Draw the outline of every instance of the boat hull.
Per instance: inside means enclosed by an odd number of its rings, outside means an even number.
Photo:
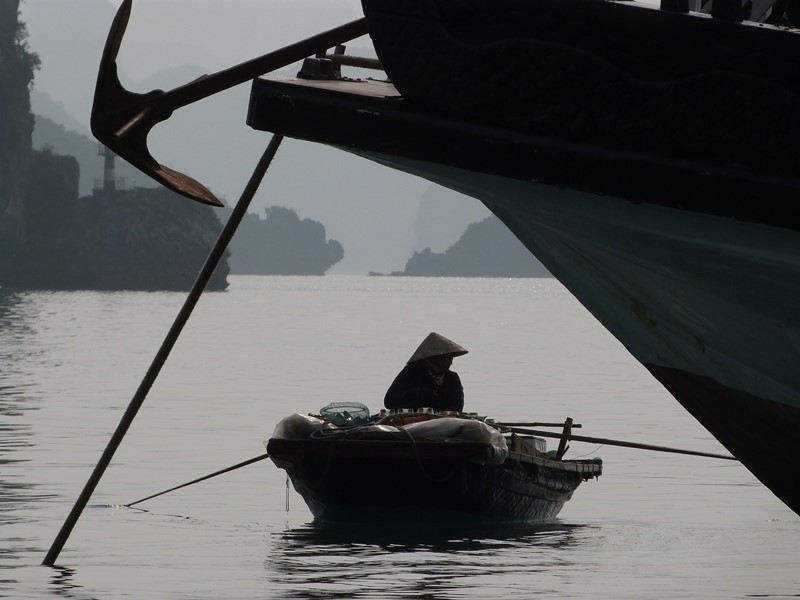
[[[584,480],[600,476],[602,468],[598,461],[554,461],[513,453],[501,464],[481,464],[489,455],[487,444],[473,443],[350,441],[287,440],[272,438],[267,445],[267,450],[276,465],[286,470],[296,491],[301,495],[316,519],[331,521],[361,520],[378,516],[395,520],[434,521],[448,520],[513,521],[539,521],[554,518]]]
[[[799,167],[798,136],[800,129],[795,109],[800,99],[800,35],[789,28],[662,10],[651,4],[631,1],[563,0],[498,0],[488,5],[484,0],[361,0],[375,50],[391,80],[403,96],[422,108],[447,116],[509,124],[518,130],[616,149],[786,173],[793,177]]]

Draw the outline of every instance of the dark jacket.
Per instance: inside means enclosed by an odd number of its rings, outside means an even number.
[[[426,368],[424,361],[416,361],[405,366],[392,383],[385,395],[384,404],[386,408],[415,408],[430,407],[437,411],[445,410],[456,411],[463,411],[464,397],[463,389],[459,376],[453,371],[446,371],[442,383],[438,388]]]

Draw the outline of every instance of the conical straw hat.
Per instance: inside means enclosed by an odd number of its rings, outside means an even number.
[[[445,355],[454,357],[463,355],[469,352],[466,349],[445,337],[435,332],[431,332],[423,341],[408,361],[408,364],[422,359]]]

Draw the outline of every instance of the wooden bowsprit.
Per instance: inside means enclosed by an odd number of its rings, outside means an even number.
[[[91,116],[91,129],[97,139],[119,156],[166,187],[193,200],[216,206],[223,206],[222,202],[204,185],[187,175],[160,164],[148,151],[147,138],[151,129],[157,124],[169,118],[175,110],[270,72],[364,35],[368,32],[366,20],[362,18],[211,75],[207,75],[170,91],[154,90],[143,94],[127,91],[119,80],[116,62],[120,46],[130,18],[132,0],[124,0],[113,21],[100,63]]]
[[[46,566],[53,566],[67,540],[140,408],[182,331],[216,267],[228,246],[278,149],[283,138],[275,134],[264,152],[231,215],[210,253],[185,301],[141,382],[103,453],[50,548],[42,564]]]
[[[366,19],[360,19],[211,75],[205,76],[168,92],[156,90],[143,94],[133,93],[123,87],[118,78],[116,60],[132,9],[132,0],[123,0],[110,29],[99,68],[91,116],[92,132],[98,140],[119,156],[166,187],[193,200],[216,206],[223,205],[206,186],[187,175],[164,166],[154,159],[147,148],[147,137],[154,126],[170,117],[175,110],[229,88],[344,43],[367,33]],[[210,253],[189,294],[96,466],[41,564],[52,567],[148,393],[242,219],[284,137],[275,134],[264,152],[231,215]]]

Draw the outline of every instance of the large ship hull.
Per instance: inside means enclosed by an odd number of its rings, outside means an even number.
[[[646,204],[633,204],[619,199],[446,168],[432,164],[364,154],[370,158],[481,199],[600,322],[735,456],[795,512],[800,512],[797,484],[786,477],[785,462],[792,455],[800,429],[800,378],[797,366],[797,342],[800,338],[797,301],[800,296],[800,233]]]

